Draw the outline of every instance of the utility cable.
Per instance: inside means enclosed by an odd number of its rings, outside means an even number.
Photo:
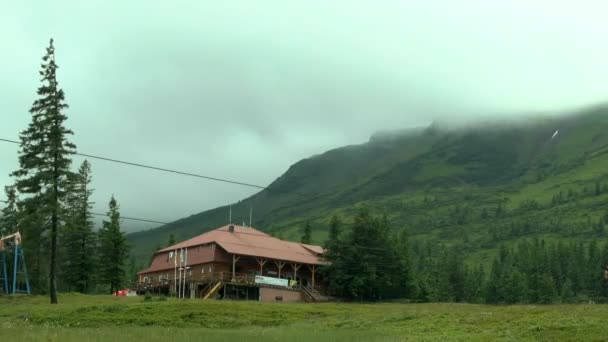
[[[250,187],[260,189],[267,189],[263,186],[249,183],[231,180],[214,177],[198,174],[154,166],[138,163],[121,160],[89,154],[75,152],[73,154],[84,157],[89,158],[112,162],[121,164],[133,166],[171,173],[188,176],[221,182],[238,185]],[[18,144],[20,145],[21,143],[17,141],[3,138],[0,138],[0,141],[9,143]]]

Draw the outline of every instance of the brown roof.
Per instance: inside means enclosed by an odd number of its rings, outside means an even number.
[[[187,261],[189,265],[195,265],[212,262],[218,262],[227,261],[228,256],[226,255],[218,253],[219,248],[216,248],[216,245],[206,245],[199,248],[188,248]],[[165,270],[171,270],[179,263],[178,254],[176,254],[173,258],[169,259],[169,253],[172,251],[157,252],[150,265],[147,269],[142,270],[137,274],[155,272]]]
[[[215,242],[229,253],[241,255],[259,257],[309,264],[315,264],[320,265],[325,263],[321,257],[323,250],[320,246],[309,245],[281,240],[253,228],[234,225],[234,232],[229,232],[229,226],[227,225],[158,251],[157,253],[161,253],[170,251],[181,248],[192,247]]]
[[[305,244],[301,243],[300,245],[316,254],[322,255],[325,251],[324,248],[323,248],[320,246]]]

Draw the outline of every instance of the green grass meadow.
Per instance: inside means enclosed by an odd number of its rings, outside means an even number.
[[[375,304],[284,304],[249,302],[229,302],[176,299],[144,301],[142,297],[118,298],[107,296],[69,295],[60,296],[60,305],[49,305],[47,297],[0,298],[0,341],[221,341],[432,341],[536,341],[604,341],[608,339],[608,305],[503,306],[460,304],[403,304],[397,303]]]

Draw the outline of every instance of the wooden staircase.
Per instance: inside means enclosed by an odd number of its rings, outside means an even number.
[[[203,299],[208,299],[212,296],[216,294],[223,285],[223,281],[219,280],[217,281],[208,287],[209,289],[202,298]]]
[[[325,302],[330,300],[330,298],[326,296],[321,295],[318,291],[313,288],[309,286],[303,286],[302,288],[301,286],[301,291],[304,296],[306,301],[311,302]]]

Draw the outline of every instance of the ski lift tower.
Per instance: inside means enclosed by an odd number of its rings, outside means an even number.
[[[30,288],[22,245],[21,233],[17,232],[16,233],[0,238],[0,281],[2,282],[0,285],[5,294],[11,294],[23,293],[30,294]],[[9,274],[7,268],[8,256],[9,248],[13,248],[12,287],[9,287],[10,281]]]

